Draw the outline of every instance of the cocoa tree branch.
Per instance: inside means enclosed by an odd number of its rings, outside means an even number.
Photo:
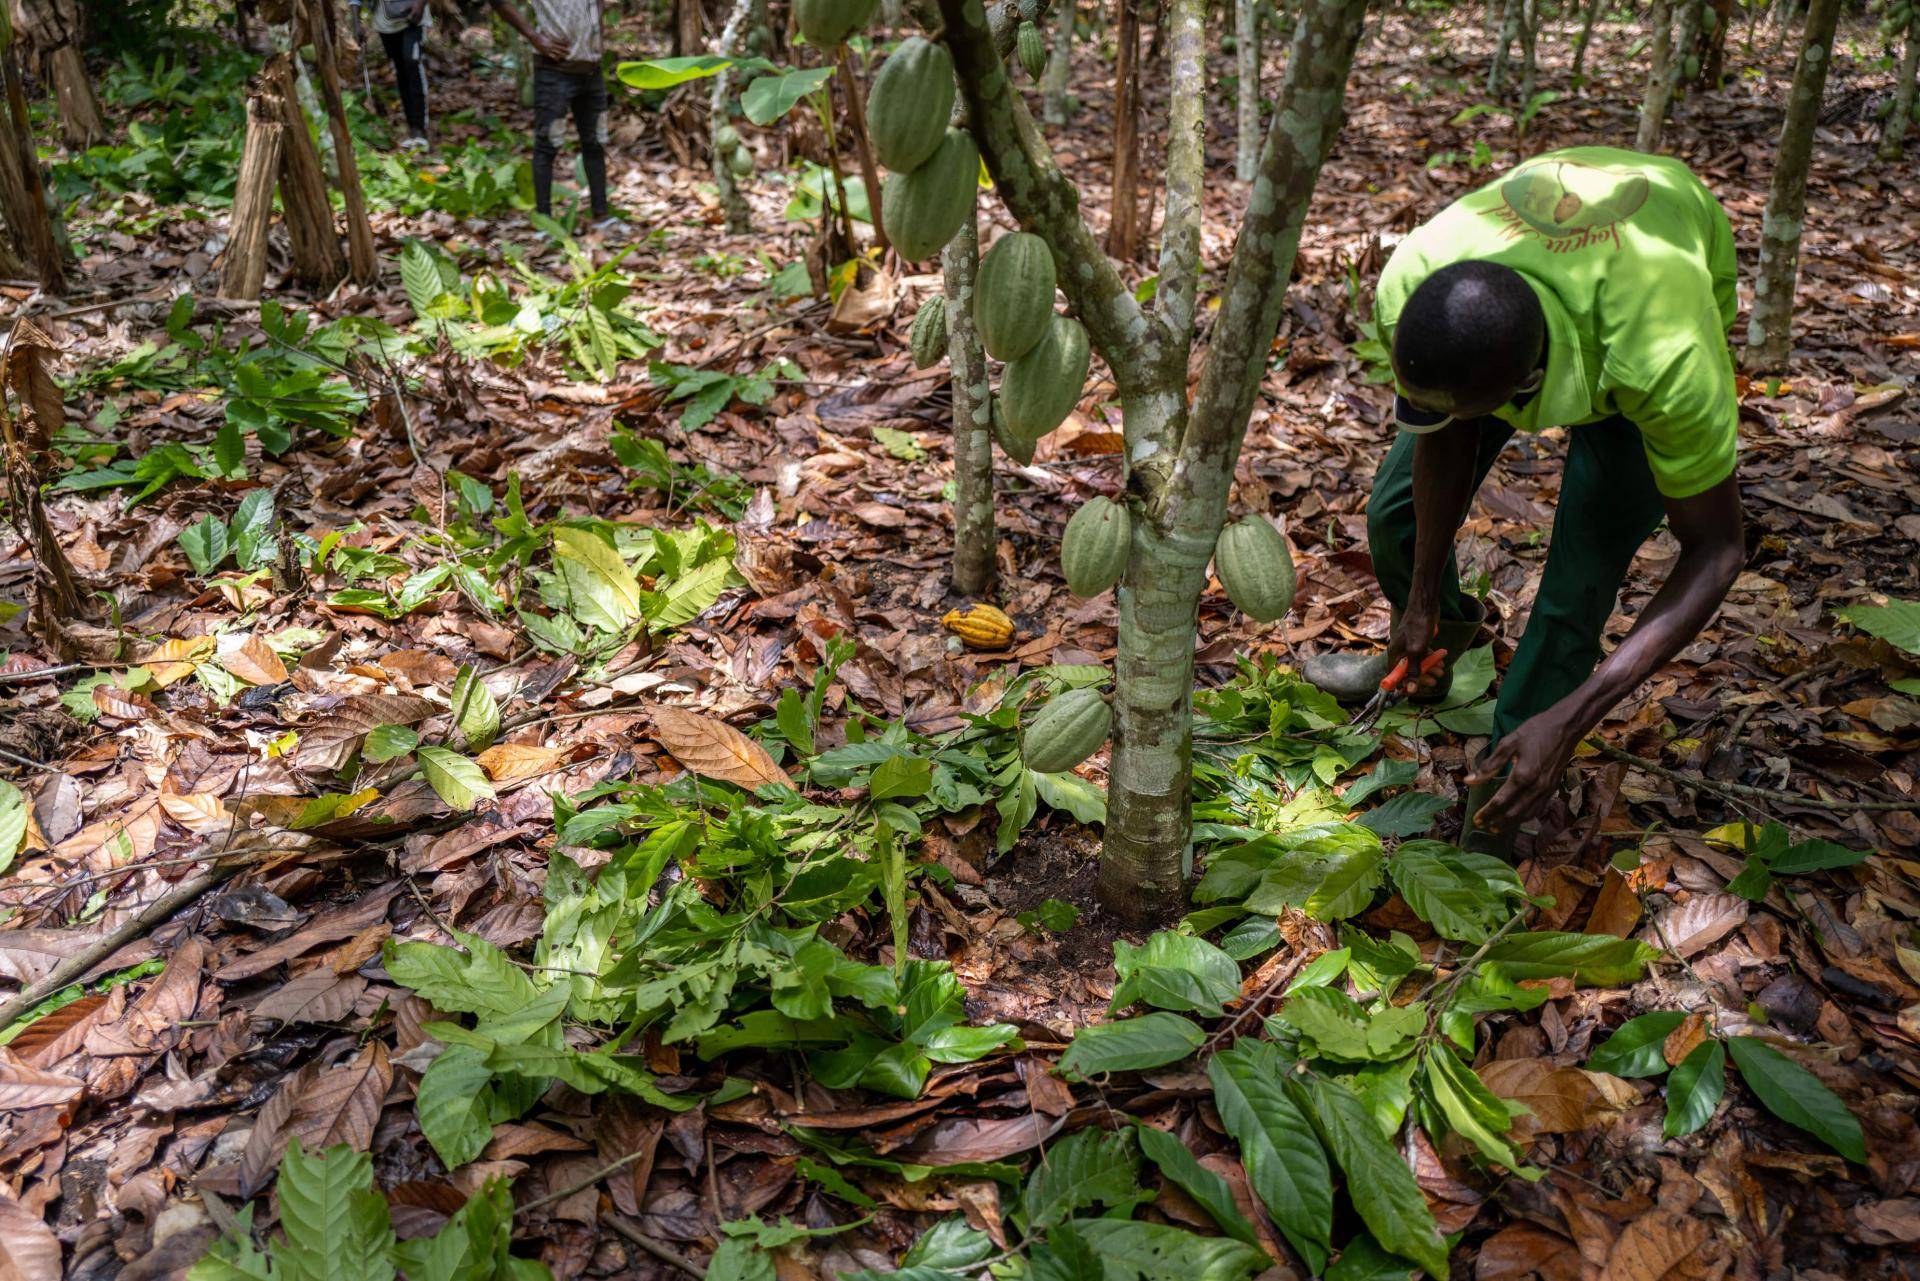
[[[1188,416],[1170,489],[1164,525],[1217,531],[1226,494],[1280,318],[1305,216],[1321,169],[1341,128],[1346,83],[1364,17],[1365,0],[1302,0],[1278,111],[1269,130],[1224,288],[1192,413]]]
[[[1206,0],[1174,0],[1170,15],[1171,80],[1166,165],[1166,197],[1155,311],[1173,347],[1184,355],[1192,344],[1195,301],[1201,272],[1200,251],[1204,184],[1205,34]]]
[[[1123,395],[1157,372],[1161,350],[1159,326],[1144,313],[1112,262],[1101,249],[1080,214],[1078,191],[1061,172],[1008,76],[982,0],[938,0],[945,40],[952,56],[971,127],[1000,196],[1025,229],[1045,238],[1054,254],[1060,285],[1086,325],[1091,339],[1113,369]],[[1002,5],[1003,16],[1017,19],[1017,15]]]

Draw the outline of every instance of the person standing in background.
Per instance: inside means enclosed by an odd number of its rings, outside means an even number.
[[[608,204],[605,154],[607,93],[603,71],[602,0],[531,0],[536,20],[531,23],[510,0],[492,0],[494,10],[529,42],[535,52],[534,93],[533,178],[537,211],[550,217],[553,168],[564,133],[566,116],[571,113],[587,178],[595,230],[603,230],[613,221]]]
[[[395,71],[396,84],[405,116],[407,132],[400,145],[405,150],[425,150],[428,146],[428,91],[424,65],[424,31],[430,20],[426,0],[348,0],[352,13],[356,39],[362,36],[362,7],[367,4],[372,8],[371,27],[380,37]]]

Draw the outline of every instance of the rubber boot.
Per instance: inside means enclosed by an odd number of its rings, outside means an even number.
[[[1304,680],[1344,703],[1357,704],[1370,699],[1390,670],[1386,651],[1369,654],[1350,652],[1315,655],[1301,667]],[[1435,645],[1448,651],[1434,687],[1410,696],[1410,702],[1423,705],[1444,702],[1449,693],[1453,667],[1459,657],[1474,646],[1486,621],[1485,608],[1468,598],[1473,607],[1481,611],[1477,618],[1460,621],[1441,621]],[[1401,614],[1396,609],[1391,625],[1397,634]]]
[[[1466,795],[1460,845],[1465,850],[1498,858],[1510,864],[1514,863],[1515,833],[1485,830],[1478,827],[1476,817],[1481,807],[1490,801],[1504,781],[1504,773],[1501,777],[1469,785]]]

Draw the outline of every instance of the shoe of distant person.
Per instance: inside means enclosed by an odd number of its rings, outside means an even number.
[[[414,151],[425,151],[430,147],[430,143],[424,136],[413,135],[403,139],[400,144],[401,150]]]

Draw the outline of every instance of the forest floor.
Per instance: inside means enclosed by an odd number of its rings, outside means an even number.
[[[976,719],[1033,676],[1112,660],[1114,599],[1075,600],[1058,576],[1057,536],[1078,503],[1119,488],[1119,417],[1105,373],[1028,467],[997,456],[999,603],[1018,628],[1006,652],[962,652],[942,629],[951,534],[946,369],[913,370],[905,329],[939,278],[886,263],[828,305],[801,278],[815,239],[792,177],[819,143],[799,127],[752,130],[754,233],[724,235],[702,158],[705,81],[666,97],[616,93],[610,163],[625,228],[567,243],[537,233],[511,198],[528,112],[472,42],[435,47],[436,152],[384,168],[365,154],[385,282],[317,297],[271,274],[263,308],[212,303],[223,213],[204,209],[190,166],[219,139],[169,140],[167,193],[54,156],[79,263],[69,300],[3,288],[49,334],[68,405],[47,511],[93,613],[36,636],[24,610],[0,621],[0,773],[24,792],[31,820],[0,857],[0,977],[24,991],[85,951],[87,968],[47,1001],[0,1016],[0,1244],[20,1279],[181,1277],[253,1197],[256,1229],[273,1223],[272,1175],[290,1141],[368,1149],[400,1237],[430,1234],[491,1177],[513,1180],[513,1247],[565,1279],[694,1274],[722,1241],[756,1239],[788,1280],[892,1265],[929,1225],[955,1214],[1006,1252],[1022,1164],[1060,1134],[1130,1116],[1176,1132],[1227,1184],[1284,1276],[1308,1271],[1270,1229],[1194,1063],[1070,1083],[1047,1071],[1080,1028],[1109,1018],[1116,942],[1141,943],[1092,900],[1103,757],[1021,805],[993,792],[1007,737]],[[1911,1276],[1920,1236],[1920,624],[1856,631],[1835,610],[1920,598],[1920,162],[1878,163],[1873,108],[1892,75],[1866,30],[1843,37],[1816,149],[1791,370],[1740,386],[1747,567],[1706,633],[1602,725],[1611,754],[1583,754],[1520,865],[1539,928],[1643,939],[1662,952],[1637,983],[1542,981],[1535,1009],[1487,1015],[1476,1067],[1533,1110],[1514,1135],[1542,1178],[1504,1176],[1410,1125],[1403,1150],[1455,1255],[1455,1274],[1485,1280]],[[1398,236],[1523,155],[1567,144],[1631,145],[1640,84],[1627,29],[1600,31],[1585,91],[1568,90],[1566,29],[1542,36],[1544,104],[1518,141],[1511,111],[1478,112],[1489,46],[1478,20],[1390,19],[1362,48],[1235,485],[1233,509],[1283,516],[1302,585],[1286,621],[1255,626],[1214,590],[1201,604],[1201,684],[1287,691],[1269,667],[1387,635],[1364,546],[1367,485],[1388,438],[1389,397],[1361,356],[1372,281]],[[458,1102],[480,1120],[424,1132],[423,1070],[448,1036],[421,981],[389,973],[403,939],[506,949],[505,982],[571,981],[629,937],[582,879],[678,861],[718,912],[766,898],[857,958],[950,960],[972,1025],[1010,1024],[1025,1045],[947,1059],[903,1098],[826,1059],[648,1034],[634,1045],[656,1089],[706,1100],[679,1112],[580,1070],[514,1104],[507,1072]],[[1486,723],[1483,680],[1437,721],[1398,721],[1361,749],[1297,729],[1269,744],[1230,823],[1359,809],[1363,795],[1396,787],[1394,837],[1456,832],[1449,799]],[[1734,32],[1725,87],[1680,101],[1666,143],[1720,195],[1737,233],[1746,301],[1791,57],[1764,24],[1754,51]],[[1659,1074],[1711,1028],[1771,1038],[1844,1101],[1866,1135],[1864,1164],[1779,1121],[1736,1081],[1700,1131],[1664,1139]],[[1551,536],[1562,439],[1513,446],[1480,492],[1463,535],[1462,572],[1505,616],[1488,679],[1521,633]],[[1111,152],[1111,69],[1080,46],[1072,82],[1082,105],[1053,143],[1102,230]],[[1249,959],[1237,1013],[1270,1014],[1279,984],[1349,936],[1288,909]],[[751,1008],[769,973],[747,960],[700,988],[700,939],[658,974],[673,1010]],[[1206,260],[1224,263],[1247,188],[1231,180],[1231,101],[1212,104]],[[741,792],[805,761],[804,805],[768,826],[825,860],[815,880],[770,848]],[[1675,1011],[1666,1060],[1634,1073],[1582,1066],[1626,1018]],[[888,825],[868,739],[950,768]],[[1459,961],[1396,896],[1356,920],[1445,967]],[[1664,532],[1636,558],[1610,634],[1622,635],[1674,560]],[[626,579],[548,525],[562,515],[611,521]],[[1150,1220],[1206,1228],[1220,1219],[1147,1173]],[[0,532],[0,602],[25,603],[33,570],[23,542]],[[191,85],[113,116],[185,119]],[[1785,845],[1841,855],[1766,878]],[[887,911],[894,839],[918,876]],[[1148,175],[1165,103],[1148,73]],[[636,25],[613,43],[638,58],[665,43]],[[626,637],[595,650],[593,623],[608,612]],[[474,212],[440,189],[500,195]]]

